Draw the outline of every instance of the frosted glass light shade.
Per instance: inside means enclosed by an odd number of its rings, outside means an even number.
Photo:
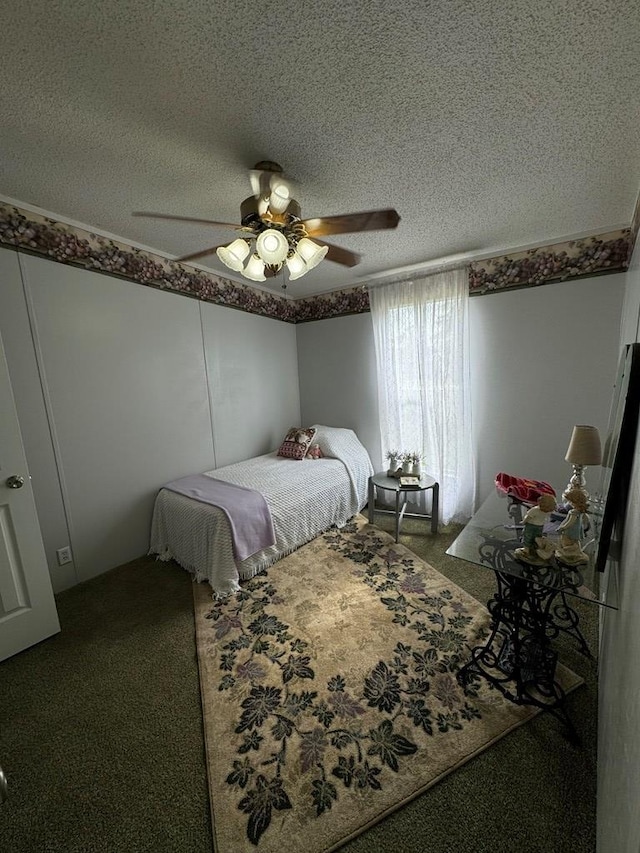
[[[268,229],[260,233],[256,241],[256,249],[261,259],[268,264],[277,264],[282,263],[285,259],[289,250],[288,241],[282,232],[275,229]]]
[[[598,430],[595,426],[581,425],[576,425],[573,429],[565,460],[576,465],[589,466],[600,465],[602,460],[601,444]]]
[[[236,271],[242,271],[244,262],[250,250],[248,243],[239,237],[226,247],[219,247],[216,251],[218,258],[229,268]]]
[[[296,252],[295,252],[287,258],[286,263],[289,273],[289,279],[292,281],[302,277],[308,270],[307,266],[303,258]]]
[[[328,251],[329,246],[320,246],[308,238],[302,238],[297,245],[297,251],[305,262],[308,270],[312,269],[320,263],[324,258]]]
[[[272,179],[271,186],[271,191],[269,201],[269,208],[275,213],[281,214],[285,212],[290,202],[290,190],[288,185],[282,180],[274,182]]]
[[[250,280],[258,281],[262,281],[266,280],[266,276],[264,274],[264,269],[265,265],[263,260],[256,254],[253,254],[243,271],[243,275]]]
[[[249,175],[250,183],[253,195],[257,198],[260,196],[261,190],[260,178],[261,174],[260,170],[252,169],[254,170],[250,170]]]

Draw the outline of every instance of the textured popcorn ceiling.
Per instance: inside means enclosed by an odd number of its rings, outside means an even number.
[[[0,194],[174,256],[232,240],[235,231],[131,218],[131,210],[152,210],[238,223],[240,201],[250,193],[246,171],[259,159],[276,159],[295,182],[295,194],[306,217],[394,206],[403,218],[397,230],[328,238],[363,255],[362,264],[350,270],[326,261],[288,289],[296,297],[352,285],[368,276],[462,253],[483,254],[629,225],[640,181],[640,4],[636,0],[484,2],[392,2],[379,0],[265,3],[221,0],[99,0],[4,0],[0,30]],[[202,265],[233,278],[214,255]]]

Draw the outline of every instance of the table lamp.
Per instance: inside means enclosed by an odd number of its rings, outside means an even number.
[[[597,427],[586,425],[575,425],[573,429],[565,460],[571,463],[573,467],[573,474],[566,488],[565,493],[576,488],[584,493],[586,500],[589,500],[589,495],[585,488],[586,484],[584,470],[585,466],[600,465],[602,461],[601,441]]]

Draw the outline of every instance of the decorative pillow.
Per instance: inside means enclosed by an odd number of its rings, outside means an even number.
[[[287,433],[283,442],[277,452],[278,456],[299,460],[304,458],[315,436],[316,432],[315,428],[307,428],[291,427]]]
[[[318,443],[310,445],[305,458],[318,459],[323,458],[323,454],[320,445]]]

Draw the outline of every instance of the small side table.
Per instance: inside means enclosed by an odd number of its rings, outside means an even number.
[[[369,478],[368,493],[368,517],[369,523],[374,524],[374,513],[378,513],[395,515],[395,542],[399,541],[400,526],[403,517],[431,519],[431,533],[436,534],[438,530],[439,498],[439,484],[434,478],[426,474],[421,475],[419,487],[409,487],[401,485],[399,479],[388,476],[384,471],[373,475]],[[408,494],[424,492],[432,489],[432,499],[431,514],[406,512]],[[375,508],[375,502],[377,489],[395,492],[395,510],[390,510]],[[401,509],[400,505],[400,494],[404,495],[404,501]]]

